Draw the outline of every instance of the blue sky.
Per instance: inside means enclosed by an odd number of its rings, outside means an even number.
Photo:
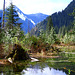
[[[54,13],[55,12],[61,11],[65,9],[70,2],[74,0],[12,0],[13,4],[17,6],[19,8],[26,14],[38,13],[42,13],[50,15]],[[0,0],[0,9],[2,9],[3,5],[3,0]],[[8,6],[11,0],[6,0],[6,6]]]

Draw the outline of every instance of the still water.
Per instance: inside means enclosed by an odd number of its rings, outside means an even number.
[[[58,70],[57,68],[57,70],[53,68],[48,67],[50,66],[45,66],[45,67],[41,69],[41,67],[37,65],[36,65],[31,68],[27,68],[27,70],[24,70],[20,73],[23,75],[66,75],[66,73],[61,70]]]
[[[51,59],[53,58],[49,58],[43,59],[45,58],[40,58],[38,62],[24,61],[15,62],[15,64],[11,65],[9,65],[5,66],[7,65],[4,66],[0,65],[0,75],[75,75],[75,53],[73,52],[74,53],[69,52],[71,53],[64,52],[66,53],[60,53],[58,54],[62,57],[58,58]]]

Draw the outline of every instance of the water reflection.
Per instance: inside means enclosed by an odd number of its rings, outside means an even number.
[[[53,62],[55,63],[51,62],[48,63],[44,62],[40,62],[30,63],[30,62],[27,64],[23,64],[23,61],[21,66],[21,64],[17,64],[12,66],[8,65],[10,66],[0,66],[0,75],[17,75],[15,74],[20,75],[65,75],[70,74],[68,72],[69,68],[71,70],[71,74],[69,75],[75,75],[75,71],[74,73],[75,70],[75,66],[74,68],[75,63],[71,63],[71,62],[68,63],[64,62],[60,63],[56,62],[57,63]],[[25,63],[25,62],[24,61],[24,63]],[[64,67],[65,67],[65,68],[64,69]]]
[[[30,62],[30,60],[26,62],[27,61],[25,61],[21,62],[23,61],[19,62],[21,61],[16,62],[12,65],[10,65],[4,66],[0,65],[0,75],[17,75],[15,74],[20,75],[75,75],[75,53],[60,53],[61,58],[57,58],[53,59],[50,58],[46,59],[43,58],[38,60],[41,60],[38,62]]]
[[[33,68],[27,68],[27,70],[24,70],[20,73],[23,75],[66,75],[66,73],[61,70],[62,71],[57,70],[52,68],[46,67],[42,69],[35,67]]]

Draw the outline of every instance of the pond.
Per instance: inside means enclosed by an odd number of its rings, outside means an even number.
[[[60,54],[59,52],[60,58],[39,58],[39,61],[37,62],[31,62],[30,60],[26,61],[18,61],[16,62],[12,65],[2,65],[4,66],[0,65],[0,75],[75,75],[75,53],[73,52],[61,52]]]

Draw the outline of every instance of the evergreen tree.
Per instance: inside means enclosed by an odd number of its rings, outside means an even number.
[[[6,12],[6,19],[7,17],[6,22],[6,26],[7,26],[11,29],[14,27],[12,26],[16,26],[20,27],[21,23],[18,23],[19,17],[17,11],[16,12],[15,7],[11,2],[10,5],[7,9]]]
[[[56,42],[54,41],[57,41],[56,37],[57,38],[56,36],[55,29],[54,29],[52,20],[51,16],[49,16],[46,29],[46,40],[45,38],[46,43],[52,44]]]
[[[22,23],[17,22],[19,21],[19,17],[17,11],[16,12],[15,7],[11,2],[10,5],[7,9],[6,12],[6,26],[5,27],[6,35],[10,34],[12,36],[10,37],[18,36],[19,38],[21,30],[21,25]],[[8,32],[8,33],[7,34],[7,32]]]
[[[63,37],[67,31],[67,27],[65,25],[61,27],[60,28],[58,34],[60,37]]]
[[[51,16],[49,16],[46,28],[46,32],[47,30],[48,34],[53,26],[53,24]]]

